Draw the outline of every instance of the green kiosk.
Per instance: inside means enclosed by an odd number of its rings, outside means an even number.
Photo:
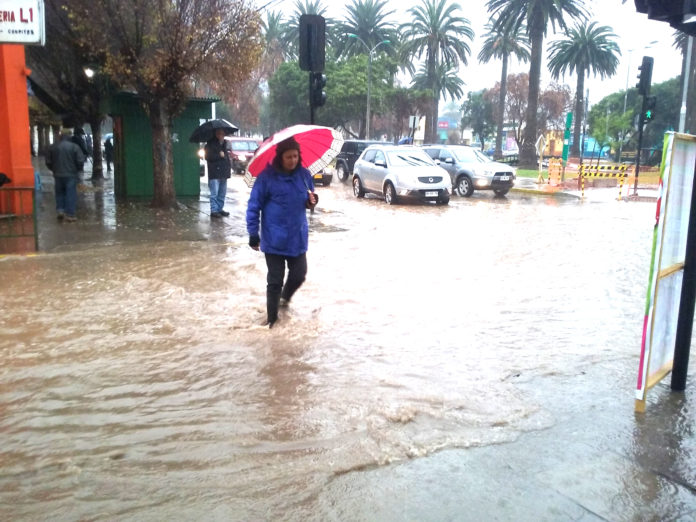
[[[113,119],[114,129],[114,184],[115,196],[119,199],[147,198],[153,196],[153,176],[152,137],[149,121],[135,93],[120,92],[110,98],[108,112]],[[184,111],[173,120],[172,141],[175,193],[178,198],[200,197],[200,163],[197,144],[189,143],[188,138],[201,121],[212,117],[212,103],[220,100],[216,98],[190,98]]]

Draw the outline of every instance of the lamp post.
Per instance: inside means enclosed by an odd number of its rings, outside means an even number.
[[[622,116],[625,115],[626,110],[627,106],[627,100],[628,86],[631,64],[631,56],[633,51],[638,49],[628,49],[628,59],[626,79],[624,99],[623,109]],[[646,45],[639,49],[645,50],[653,47],[659,41],[655,40],[650,42]],[[624,133],[621,140],[619,149],[618,162],[621,163],[621,159],[622,149],[625,133]],[[640,154],[640,151],[637,152]]]
[[[383,40],[377,43],[374,47],[370,48],[368,44],[361,38],[357,35],[352,33],[347,35],[361,42],[368,52],[367,90],[366,115],[366,139],[370,139],[370,111],[371,89],[371,66],[373,53],[381,44],[389,44],[390,40]]]

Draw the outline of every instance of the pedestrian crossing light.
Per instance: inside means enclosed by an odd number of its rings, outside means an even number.
[[[319,107],[323,106],[326,102],[327,96],[323,89],[326,85],[327,78],[325,74],[314,72],[313,71],[311,79],[311,94],[310,92],[311,102],[313,107]]]
[[[656,103],[656,96],[647,96],[645,100],[645,111],[644,122],[647,123],[654,119],[654,114]]]

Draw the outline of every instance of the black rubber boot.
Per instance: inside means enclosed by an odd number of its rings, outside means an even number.
[[[280,292],[275,291],[267,290],[267,317],[269,328],[272,328],[276,322],[278,318],[278,311],[280,296]]]

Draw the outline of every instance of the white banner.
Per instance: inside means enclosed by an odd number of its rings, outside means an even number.
[[[44,5],[42,0],[0,0],[0,43],[11,43],[29,45],[44,45],[45,39]]]

